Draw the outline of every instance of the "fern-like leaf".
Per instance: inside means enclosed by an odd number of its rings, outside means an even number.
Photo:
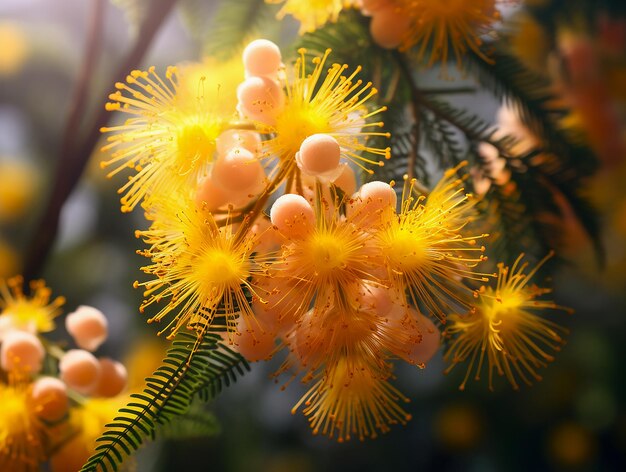
[[[158,437],[177,441],[214,436],[219,433],[220,429],[218,421],[212,413],[202,410],[200,405],[196,406],[195,402],[188,413],[178,418],[174,421],[160,426],[156,433]]]
[[[593,242],[599,261],[603,260],[603,250],[600,238],[600,227],[595,210],[581,195],[586,178],[594,173],[599,163],[589,148],[561,127],[559,123],[568,111],[564,107],[558,105],[559,101],[548,79],[528,69],[516,58],[499,47],[492,55],[494,59],[493,65],[486,63],[475,56],[470,56],[470,67],[481,85],[490,90],[502,101],[514,104],[519,111],[523,122],[541,139],[546,158],[540,162],[532,155],[521,157],[523,164],[544,179],[567,199],[569,204]]]
[[[190,35],[201,43],[205,41],[210,30],[206,26],[211,19],[215,12],[216,6],[215,2],[208,2],[204,0],[179,0],[177,6],[177,12],[181,19],[183,24]]]
[[[214,386],[237,380],[235,372],[241,375],[249,368],[247,362],[239,355],[221,344],[217,334],[208,334],[198,341],[195,335],[181,332],[174,341],[161,366],[146,381],[143,391],[131,395],[132,399],[106,427],[105,431],[97,441],[96,451],[83,467],[82,472],[117,470],[126,457],[139,448],[146,438],[154,438],[158,427],[188,413],[191,403],[198,393],[210,386],[212,391],[216,391]]]
[[[233,1],[223,0],[219,5],[209,24],[206,29],[209,33],[206,39],[203,52],[208,55],[223,59],[227,59],[244,47],[245,43],[255,38],[259,31],[263,31],[263,37],[270,39],[279,35],[271,33],[282,25],[274,19],[277,11],[276,5],[267,4],[262,0],[243,0]]]

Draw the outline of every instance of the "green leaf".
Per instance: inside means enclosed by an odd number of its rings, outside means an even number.
[[[177,10],[182,22],[190,36],[204,45],[212,30],[206,26],[211,23],[212,19],[216,12],[217,8],[217,2],[202,0],[178,0],[177,6]]]
[[[160,438],[180,441],[199,438],[214,436],[218,434],[220,430],[219,423],[213,414],[202,410],[195,402],[190,411],[186,414],[176,419],[176,421],[161,425],[157,430],[157,434]]]
[[[193,400],[198,396],[205,399],[211,398],[220,390],[222,385],[234,381],[248,369],[249,365],[241,356],[220,343],[221,338],[216,334],[207,334],[200,338],[188,333],[180,333],[176,338],[161,365],[152,375],[146,379],[143,391],[131,395],[132,399],[106,427],[105,431],[97,441],[96,451],[82,468],[82,472],[117,470],[127,457],[140,447],[146,438],[153,438],[160,432],[162,427],[179,418],[191,415],[189,421],[195,421],[195,430],[216,431],[214,425],[209,428],[209,418],[205,415],[198,416],[196,411],[190,411]]]
[[[207,32],[204,45],[203,52],[207,55],[223,59],[227,59],[242,49],[246,43],[260,35],[267,39],[277,39],[281,23],[275,20],[277,6],[267,4],[262,0],[244,0],[232,1],[224,0],[219,5],[209,24],[204,26]]]
[[[516,58],[507,52],[502,46],[497,47],[490,45],[495,49],[491,55],[494,60],[493,64],[488,64],[475,55],[470,55],[469,67],[482,86],[492,91],[502,102],[514,104],[520,112],[522,121],[542,142],[543,159],[536,159],[536,153],[517,157],[532,176],[533,180],[522,188],[520,197],[529,207],[533,214],[539,214],[544,210],[560,216],[556,205],[548,205],[553,201],[555,192],[562,194],[585,229],[595,247],[598,260],[602,264],[604,251],[600,238],[600,225],[597,213],[586,199],[582,197],[586,179],[596,171],[599,164],[597,159],[589,148],[571,133],[561,128],[559,122],[566,114],[568,110],[555,105],[558,101],[552,90],[553,86],[548,78],[529,70]],[[531,193],[536,190],[527,185],[545,187],[540,197]],[[551,237],[543,231],[544,236]]]

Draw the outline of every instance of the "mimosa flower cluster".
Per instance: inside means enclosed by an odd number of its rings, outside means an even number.
[[[81,306],[66,316],[65,326],[77,348],[65,350],[47,340],[43,335],[55,329],[55,318],[60,315],[64,301],[63,297],[51,298],[51,290],[41,281],[31,283],[31,296],[27,297],[22,290],[23,279],[18,277],[0,282],[0,401],[3,406],[3,414],[0,418],[0,470],[39,471],[42,463],[50,461],[52,471],[71,470],[70,464],[82,463],[92,452],[91,436],[82,450],[80,437],[98,435],[105,424],[96,416],[87,414],[91,401],[105,405],[113,400],[116,410],[121,404],[118,397],[126,388],[127,374],[123,364],[107,357],[97,357],[93,354],[108,337],[108,323],[104,315],[94,307]],[[69,450],[64,445],[64,440],[74,437],[75,446]]]
[[[238,87],[221,82],[219,103],[205,101],[206,85],[219,83],[216,70],[187,76],[181,67],[170,67],[163,78],[154,70],[132,72],[111,96],[107,108],[129,119],[106,129],[112,156],[102,165],[113,168],[110,175],[129,171],[128,182],[121,188],[123,212],[141,204],[150,227],[135,233],[146,245],[138,252],[150,261],[141,269],[147,277],[134,285],[145,290],[141,311],[152,310],[149,322],[164,323],[162,330],[172,339],[180,330],[192,330],[200,339],[210,332],[218,332],[248,360],[259,361],[286,352],[284,361],[276,375],[291,380],[299,377],[309,388],[297,405],[308,418],[313,431],[343,440],[371,437],[411,418],[402,405],[409,400],[392,385],[395,360],[424,368],[441,345],[440,327],[451,314],[454,322],[446,334],[452,339],[448,356],[453,365],[470,360],[470,372],[475,366],[475,343],[490,342],[490,365],[514,385],[521,364],[533,377],[550,355],[538,356],[532,338],[553,339],[544,350],[556,349],[561,342],[551,321],[537,321],[524,307],[546,291],[525,292],[525,284],[516,284],[522,269],[502,270],[495,294],[487,286],[497,275],[488,271],[485,245],[489,236],[471,229],[477,216],[474,197],[464,190],[464,163],[447,171],[428,195],[419,192],[415,181],[407,178],[400,184],[379,181],[359,182],[392,157],[389,147],[379,144],[388,138],[379,117],[386,108],[375,105],[376,89],[359,79],[359,68],[328,63],[331,51],[314,58],[301,49],[293,65],[284,65],[280,49],[268,40],[255,40],[243,50],[243,72]],[[490,299],[504,305],[512,335],[492,335],[498,329],[478,329],[485,315],[497,309],[480,308]],[[180,90],[203,90],[195,97]]]

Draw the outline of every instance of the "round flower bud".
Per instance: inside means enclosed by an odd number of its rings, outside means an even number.
[[[326,134],[315,134],[308,137],[302,142],[299,150],[296,154],[296,163],[303,173],[311,176],[320,177],[325,177],[333,174],[333,180],[336,176],[340,160],[340,147],[335,138]]]
[[[197,206],[202,209],[205,208],[210,211],[214,210],[228,203],[230,198],[229,192],[221,186],[215,183],[209,175],[201,181],[196,192],[195,201]]]
[[[397,12],[391,5],[389,7],[374,11],[370,25],[370,32],[375,43],[381,47],[387,49],[396,49],[401,43],[410,26],[410,20],[407,16]]]
[[[291,284],[284,281],[279,281],[275,278],[268,276],[254,281],[255,289],[260,298],[253,301],[252,308],[257,319],[270,329],[276,331],[285,331],[293,326],[295,319],[295,315],[299,310],[302,303],[302,298],[298,289]]]
[[[395,210],[397,203],[397,195],[393,188],[387,183],[379,181],[372,181],[361,186],[359,193],[361,200],[367,203],[368,207],[374,211],[380,209],[390,207]]]
[[[412,364],[421,365],[427,364],[437,351],[440,345],[440,332],[430,318],[423,315],[412,309],[394,309],[388,314],[389,322],[397,327],[402,335],[394,349],[394,353],[408,362]]]
[[[226,155],[218,157],[213,167],[212,174],[212,178],[215,183],[226,190],[231,189],[238,194],[246,194],[256,190],[263,185],[263,179],[265,175],[261,164],[254,154],[248,150],[241,147],[234,147]]]
[[[66,329],[79,347],[90,351],[94,351],[107,339],[108,333],[108,321],[101,311],[95,308],[87,306],[79,306],[77,310],[67,315],[65,322]]]
[[[42,344],[36,335],[26,332],[16,330],[7,333],[4,337],[0,349],[0,363],[3,369],[7,371],[19,370],[30,373],[36,373],[40,371],[42,367],[42,363],[45,356],[45,351]]]
[[[67,388],[64,382],[54,377],[43,377],[36,380],[32,385],[30,392],[30,398],[38,417],[47,422],[55,422],[61,420],[66,414],[69,408],[67,392]]]
[[[113,397],[121,393],[126,388],[128,377],[127,370],[123,364],[114,360],[107,358],[99,358],[100,374],[98,382],[92,394],[95,396],[106,397]]]
[[[86,350],[78,349],[74,349],[66,352],[59,363],[60,377],[69,387],[84,395],[90,394],[94,390],[98,384],[101,368],[99,363],[95,356]]]
[[[239,334],[235,339],[239,353],[249,361],[253,362],[270,359],[275,347],[275,334],[271,332],[262,324],[255,320],[250,322],[250,326],[246,326],[244,318],[241,315],[238,322],[237,330]]]
[[[333,182],[334,185],[339,188],[347,195],[352,195],[356,190],[356,177],[353,169],[345,162],[341,167],[341,172],[337,178]]]
[[[265,39],[257,39],[247,45],[243,52],[243,62],[246,73],[250,76],[275,76],[281,65],[281,53],[279,47],[274,43]]]
[[[281,111],[284,103],[284,93],[275,81],[265,77],[250,77],[240,84],[237,89],[238,107],[239,112],[245,117],[270,125],[274,123],[276,115]]]
[[[273,225],[285,236],[289,238],[302,238],[314,230],[315,221],[315,217],[313,209],[306,199],[300,195],[292,194],[284,194],[275,201],[270,210],[270,218]]]
[[[251,130],[229,129],[221,133],[216,140],[216,144],[217,154],[221,156],[227,154],[232,148],[237,147],[245,148],[253,154],[257,154],[260,152],[262,143],[260,133]]]
[[[354,197],[352,202],[349,206],[350,212],[358,223],[366,227],[375,226],[385,221],[395,213],[397,202],[397,196],[394,190],[389,184],[379,181],[373,181],[363,185]]]

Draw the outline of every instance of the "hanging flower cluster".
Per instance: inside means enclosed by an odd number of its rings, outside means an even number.
[[[142,269],[147,278],[134,284],[144,290],[142,310],[156,308],[148,322],[166,322],[163,330],[172,338],[181,330],[192,330],[201,339],[207,332],[218,332],[249,361],[264,360],[287,350],[286,358],[276,375],[300,379],[310,388],[292,410],[302,409],[314,431],[340,440],[372,437],[410,419],[402,404],[409,400],[392,385],[394,359],[424,368],[440,346],[440,326],[454,313],[448,336],[473,336],[507,355],[492,364],[514,384],[510,373],[515,349],[503,351],[503,341],[489,341],[489,330],[477,330],[470,322],[486,310],[482,304],[493,291],[485,286],[496,276],[484,268],[486,235],[472,230],[472,223],[477,217],[474,198],[464,191],[463,163],[447,171],[428,195],[418,192],[415,180],[405,179],[399,201],[394,182],[370,181],[359,186],[357,170],[367,177],[391,155],[379,116],[385,109],[372,103],[377,91],[345,65],[327,64],[330,52],[311,58],[301,49],[293,66],[284,66],[279,48],[268,40],[255,40],[243,51],[244,80],[236,87],[228,82],[219,85],[225,97],[237,97],[231,108],[180,94],[183,82],[193,90],[181,68],[168,68],[164,80],[153,70],[132,72],[110,97],[109,110],[130,116],[123,124],[106,128],[112,157],[102,165],[113,168],[110,175],[130,169],[129,181],[122,188],[122,211],[129,211],[141,202],[150,227],[135,234],[147,245],[138,252],[150,261]],[[532,324],[533,336],[543,337],[551,322],[537,322],[528,311],[518,310],[509,330],[527,340],[526,326]],[[523,306],[518,287],[502,268],[494,298],[507,306]],[[453,365],[466,359],[471,348],[456,340],[450,355]],[[218,83],[196,73],[198,84]],[[544,293],[540,290],[528,295],[528,301]]]
[[[300,34],[311,32],[327,23],[336,21],[340,12],[350,7],[358,8],[364,16],[371,17],[369,28],[373,41],[382,48],[404,51],[414,48],[418,59],[430,66],[436,63],[444,64],[453,58],[461,69],[464,57],[470,52],[487,61],[491,61],[482,49],[482,36],[489,33],[500,18],[499,4],[503,0],[361,0],[325,0],[312,2],[299,0],[266,0],[267,3],[284,3],[276,18],[281,19],[288,13],[301,23]]]
[[[0,417],[0,470],[39,471],[42,463],[51,460],[51,471],[72,470],[93,452],[92,436],[82,450],[75,448],[68,451],[63,442],[72,437],[79,443],[84,434],[100,434],[110,417],[101,418],[90,406],[94,401],[101,408],[111,404],[114,411],[124,403],[120,394],[126,389],[127,373],[123,364],[110,358],[97,357],[93,354],[108,337],[108,323],[104,315],[94,307],[80,306],[66,317],[65,326],[77,347],[66,351],[44,339],[43,334],[55,329],[55,320],[65,302],[61,296],[51,300],[51,291],[41,280],[31,283],[31,297],[26,296],[22,291],[23,279],[16,277],[6,281],[0,280],[0,401],[3,406],[3,413]]]

